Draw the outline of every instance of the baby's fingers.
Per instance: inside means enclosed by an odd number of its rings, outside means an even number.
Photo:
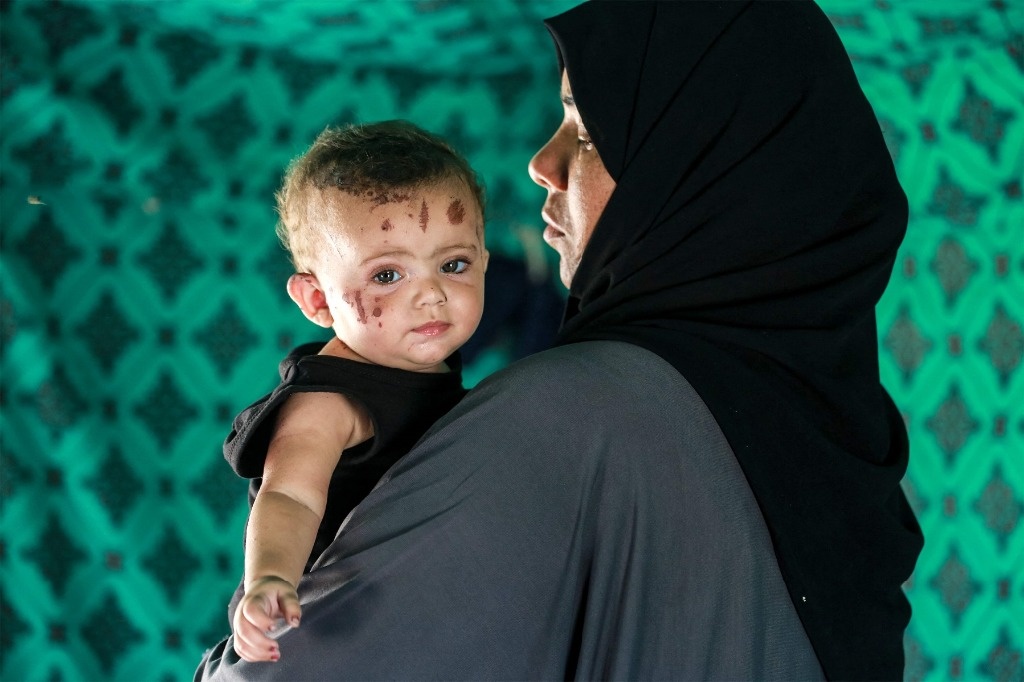
[[[284,622],[287,626],[294,627],[298,627],[301,619],[301,607],[297,595],[293,592],[283,592],[279,597],[279,605]]]
[[[248,622],[238,623],[234,633],[234,647],[239,656],[249,662],[276,661],[280,656],[280,651],[276,641],[269,638],[256,626]]]
[[[266,636],[264,632],[248,621],[237,624],[234,634],[234,647],[239,656],[249,662],[268,661],[277,661],[280,657],[280,650],[276,641]]]
[[[240,603],[234,620],[248,622],[261,631],[265,632],[273,629],[275,618],[275,595],[267,595],[254,591],[245,595]]]
[[[235,651],[246,661],[276,661],[280,656],[280,651],[276,641],[267,636],[267,632],[273,628],[274,620],[266,611],[263,599],[255,598],[243,598],[236,612],[234,621]]]

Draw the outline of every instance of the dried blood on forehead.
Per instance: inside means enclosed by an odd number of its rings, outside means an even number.
[[[382,188],[362,190],[350,187],[344,187],[342,188],[346,193],[359,198],[364,197],[368,197],[372,205],[371,212],[377,207],[388,204],[408,201],[411,197],[410,193],[394,189]]]
[[[454,225],[458,225],[463,222],[465,215],[465,209],[460,199],[456,199],[449,204],[447,211],[447,216],[450,224]]]
[[[427,204],[424,199],[421,203],[421,208],[419,216],[419,221],[421,229],[424,233],[427,229],[429,219],[429,212]]]

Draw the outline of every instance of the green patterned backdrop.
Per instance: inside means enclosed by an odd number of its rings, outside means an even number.
[[[505,299],[488,303],[491,322],[469,366],[471,382],[542,342],[559,305],[549,258],[538,239],[541,192],[527,179],[524,166],[559,118],[552,45],[539,20],[575,2],[494,0],[208,0],[96,1],[1,0],[2,142],[0,153],[0,341],[3,347],[0,386],[0,677],[4,680],[188,680],[202,651],[228,632],[224,606],[240,575],[246,487],[224,464],[219,447],[232,414],[274,384],[276,361],[294,343],[319,337],[283,294],[288,265],[273,236],[272,193],[284,164],[329,123],[404,117],[449,136],[483,173],[490,195],[489,245],[505,262],[490,283]],[[907,635],[907,679],[1020,680],[1024,627],[1024,372],[1020,368],[1024,346],[1024,61],[1024,3],[998,0],[824,0],[875,108],[911,203],[911,226],[891,285],[878,312],[883,377],[905,415],[914,448],[906,486],[928,540],[909,590],[915,614]]]

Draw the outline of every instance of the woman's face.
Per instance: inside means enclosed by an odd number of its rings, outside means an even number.
[[[561,92],[564,114],[562,122],[550,140],[538,151],[529,164],[530,177],[549,192],[541,214],[546,224],[543,236],[545,241],[560,254],[560,279],[566,287],[570,286],[593,230],[615,187],[615,182],[607,171],[584,125],[574,102],[566,74],[563,70]]]

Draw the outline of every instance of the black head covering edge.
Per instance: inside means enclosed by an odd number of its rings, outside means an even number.
[[[699,392],[728,438],[763,512],[789,592],[828,679],[897,679],[903,675],[902,635],[911,612],[900,585],[909,577],[922,545],[920,530],[900,487],[909,451],[903,420],[879,380],[875,306],[887,284],[907,222],[907,205],[872,109],[863,95],[842,44],[825,15],[812,2],[592,1],[547,20],[582,118],[616,187],[586,248],[572,285],[558,344],[597,339],[625,340],[653,351],[671,363]]]

